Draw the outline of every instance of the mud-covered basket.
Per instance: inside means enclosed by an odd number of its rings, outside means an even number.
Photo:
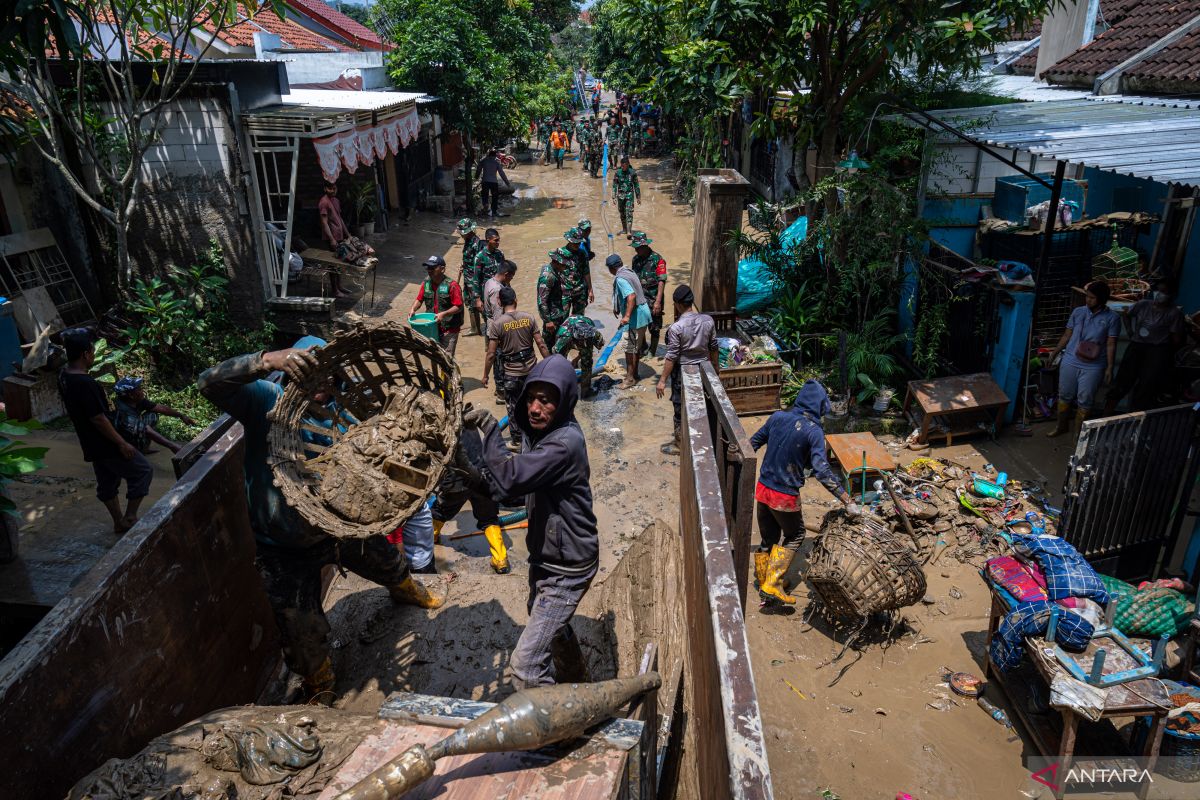
[[[288,502],[314,527],[340,538],[361,538],[394,530],[416,512],[432,493],[456,447],[462,419],[462,391],[458,367],[436,342],[396,323],[368,324],[359,323],[316,352],[318,366],[305,382],[289,382],[272,412],[269,442],[274,481]],[[316,401],[312,396],[322,388],[332,391],[332,403]]]
[[[903,541],[885,527],[871,520],[862,520],[856,523],[843,522],[831,523],[817,540],[811,555],[807,579],[824,603],[827,613],[833,617],[861,617],[910,605],[920,600],[926,594],[926,580],[923,570]]]

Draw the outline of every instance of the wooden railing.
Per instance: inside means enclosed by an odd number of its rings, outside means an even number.
[[[680,534],[682,539],[685,615],[687,628],[686,699],[691,714],[683,770],[693,770],[703,797],[718,800],[771,800],[773,793],[761,717],[747,643],[743,605],[747,567],[754,467],[752,451],[710,365],[682,367],[684,408],[680,463]],[[738,567],[734,551],[740,549],[742,564]]]

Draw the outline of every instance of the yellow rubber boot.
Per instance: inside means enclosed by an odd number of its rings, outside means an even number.
[[[491,560],[491,565],[496,574],[508,574],[510,570],[507,554],[507,549],[504,541],[503,532],[499,525],[490,525],[485,528],[484,533],[490,548]]]
[[[434,519],[433,522],[433,542],[436,544],[440,542],[440,536],[442,529],[445,525],[445,521],[438,520]]]
[[[445,595],[438,595],[433,593],[423,584],[417,581],[410,575],[399,584],[390,588],[389,593],[393,601],[398,604],[411,605],[426,609],[435,609],[441,607],[446,599]]]
[[[336,698],[333,690],[336,682],[331,660],[328,656],[313,674],[303,677],[302,682],[308,703],[313,704],[331,705]]]
[[[781,602],[788,604],[796,604],[796,598],[784,591],[783,578],[793,559],[794,551],[776,545],[771,548],[766,571],[766,578],[760,586],[760,591],[769,596]]]
[[[769,557],[769,551],[755,551],[753,554],[754,563],[755,583],[756,589],[761,589],[766,580]]]
[[[1070,413],[1071,403],[1059,402],[1057,404],[1056,424],[1054,429],[1045,435],[1050,438],[1056,437],[1066,433],[1070,430],[1072,418]]]

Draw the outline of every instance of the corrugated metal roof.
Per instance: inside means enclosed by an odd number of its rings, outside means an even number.
[[[373,111],[415,101],[426,96],[422,93],[381,91],[365,91],[306,89],[294,89],[288,94],[282,97],[284,103],[327,109],[342,109],[360,111]]]
[[[1101,97],[934,111],[931,115],[959,129],[970,138],[989,145],[1028,152],[1046,158],[1161,182],[1200,186],[1200,99],[1123,96],[1118,98]]]

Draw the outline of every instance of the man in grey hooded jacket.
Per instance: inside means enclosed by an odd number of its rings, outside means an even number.
[[[586,679],[582,653],[569,623],[598,569],[598,533],[590,482],[590,470],[585,438],[573,414],[579,396],[575,370],[566,358],[556,354],[539,362],[526,378],[513,422],[522,435],[521,452],[513,453],[505,446],[504,437],[491,413],[482,408],[466,413],[464,423],[484,433],[484,458],[498,492],[507,498],[524,495],[529,522],[526,540],[529,556],[529,621],[509,659],[516,689]]]

